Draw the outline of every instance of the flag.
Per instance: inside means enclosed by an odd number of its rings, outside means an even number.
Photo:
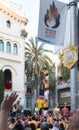
[[[67,5],[64,3],[58,1],[48,0],[40,0],[40,5],[39,18],[38,33],[38,39],[46,43],[54,45],[62,45],[64,44],[65,30],[66,25],[67,9]]]

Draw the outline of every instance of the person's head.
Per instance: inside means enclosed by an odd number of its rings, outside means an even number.
[[[64,130],[65,129],[63,123],[60,123],[59,128],[59,130]]]
[[[25,127],[25,129],[23,130],[33,130],[29,127]]]
[[[15,124],[13,123],[15,123],[15,118],[11,118],[11,123]]]
[[[36,130],[36,125],[34,123],[30,123],[30,127],[32,130]]]
[[[53,127],[55,127],[59,128],[59,122],[58,121],[54,121]]]
[[[66,101],[64,104],[65,108],[67,105]]]
[[[49,130],[49,126],[47,122],[42,122],[40,126],[40,130]]]
[[[48,102],[47,98],[46,100],[45,98],[45,102]]]
[[[36,117],[34,116],[32,116],[32,120],[36,120]]]
[[[35,107],[38,107],[38,103],[35,103]]]
[[[53,128],[53,124],[49,124],[49,128],[52,129]]]
[[[18,120],[13,129],[14,130],[24,130],[24,128],[20,120]]]
[[[19,101],[18,99],[17,104],[20,104],[20,100]]]
[[[47,117],[45,115],[42,119],[42,122],[47,122]]]

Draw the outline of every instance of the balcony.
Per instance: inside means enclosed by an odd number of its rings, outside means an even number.
[[[12,88],[12,82],[6,82],[4,83],[5,89],[11,90]]]

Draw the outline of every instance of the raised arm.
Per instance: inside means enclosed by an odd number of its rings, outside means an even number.
[[[11,93],[11,94],[6,96],[4,100],[2,101],[0,115],[0,130],[8,130],[8,111],[12,108],[13,104],[17,98],[19,96],[15,93],[17,92],[15,92]]]
[[[70,112],[69,125],[69,129],[72,130],[79,130],[79,109],[75,109],[71,112]]]

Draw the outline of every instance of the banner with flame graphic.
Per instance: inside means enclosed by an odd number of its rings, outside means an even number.
[[[45,2],[42,0],[40,0],[40,4],[39,19],[38,34],[38,39],[42,41],[43,42],[44,42],[55,45],[62,45],[64,44],[65,30],[66,24],[67,12],[67,8],[68,8],[66,4],[58,1],[49,0],[45,0]]]

